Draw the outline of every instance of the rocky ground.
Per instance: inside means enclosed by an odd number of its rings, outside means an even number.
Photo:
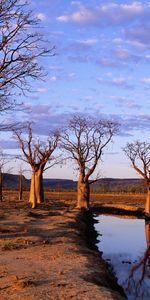
[[[0,269],[0,299],[7,300],[47,300],[80,299],[85,300],[114,299],[114,300],[125,299],[121,294],[121,290],[117,292],[114,278],[109,274],[107,266],[96,251],[88,248],[87,238],[90,233],[91,228],[87,228],[86,217],[74,208],[74,204],[60,199],[57,202],[51,199],[44,205],[34,211],[30,209],[26,203],[22,203],[15,200],[11,201],[6,201],[0,204],[0,258],[1,262]]]

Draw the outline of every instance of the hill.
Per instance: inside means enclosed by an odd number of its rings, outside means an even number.
[[[115,178],[102,178],[91,185],[91,190],[94,192],[99,192],[103,193],[108,192],[145,192],[145,188],[144,183],[142,179],[126,179],[128,178],[123,179]],[[72,180],[66,179],[53,179],[45,178],[44,181],[44,186],[46,189],[67,190],[75,190],[77,185],[77,182]],[[3,175],[3,187],[9,189],[7,188],[14,189],[18,189],[19,179],[18,175],[17,175],[5,173]],[[29,189],[30,184],[30,180],[26,178],[23,175],[23,183],[24,189]]]
[[[140,193],[145,192],[146,188],[144,184],[144,180],[142,179],[130,179],[126,178],[122,179],[116,178],[102,178],[94,183],[92,186],[92,190],[96,192],[138,192]]]
[[[75,189],[76,187],[76,182],[72,180],[66,179],[49,179],[45,178],[44,181],[44,186],[45,188],[58,189],[56,190],[65,189]],[[19,184],[19,176],[17,175],[5,173],[3,173],[3,187],[9,189],[17,189]],[[29,189],[30,185],[30,180],[26,178],[23,175],[23,186],[25,189]]]

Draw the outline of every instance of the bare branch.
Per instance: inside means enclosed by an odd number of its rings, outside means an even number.
[[[82,173],[86,181],[93,173],[98,163],[101,158],[104,149],[111,140],[114,135],[118,129],[118,124],[105,120],[101,120],[97,122],[96,120],[92,119],[89,120],[79,116],[74,116],[70,121],[67,128],[64,132],[61,137],[62,144],[62,148],[66,151],[79,168],[80,173]]]
[[[136,141],[132,143],[127,143],[126,147],[124,147],[123,151],[124,151],[126,155],[129,159],[133,168],[137,171],[136,172],[142,176],[147,184],[150,184],[150,143]]]
[[[40,22],[34,15],[30,9],[28,4],[25,0],[24,4],[21,0],[1,0],[0,5],[0,27],[1,31],[0,50],[0,111],[4,111],[12,109],[16,106],[16,96],[32,90],[29,81],[33,80],[42,79],[46,75],[44,71],[43,66],[39,64],[38,58],[48,56],[54,56],[55,47],[46,47],[49,43],[40,32],[39,23]]]
[[[52,167],[56,162],[57,164],[57,159],[53,156],[52,155],[57,147],[59,140],[59,132],[55,132],[48,136],[46,143],[45,141],[41,141],[38,139],[34,139],[33,137],[32,128],[32,124],[28,123],[26,127],[27,131],[27,137],[26,139],[21,130],[15,130],[14,128],[13,132],[16,138],[19,143],[24,156],[25,157],[21,157],[21,160],[25,161],[30,164],[30,165],[34,171],[40,168],[42,169],[42,171],[46,170],[45,166],[48,161],[50,161]]]

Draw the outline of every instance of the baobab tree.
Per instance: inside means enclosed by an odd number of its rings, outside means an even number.
[[[78,183],[77,188],[77,208],[85,208],[89,207],[90,193],[90,185],[94,180],[90,181],[90,177],[94,172],[102,156],[107,145],[112,139],[112,138],[118,129],[118,125],[116,122],[105,120],[97,120],[90,118],[90,119],[78,116],[74,116],[70,120],[66,130],[65,130],[61,137],[62,148],[69,154],[68,157],[74,161],[79,171]]]
[[[27,91],[31,90],[31,85],[34,82],[30,80],[35,80],[43,77],[44,75],[42,63],[40,65],[39,58],[41,57],[50,55],[54,55],[54,47],[48,47],[48,41],[44,39],[44,37],[39,28],[39,23],[40,21],[30,9],[29,3],[27,1],[17,0],[0,0],[0,32],[1,30],[0,41],[0,112],[3,112],[10,109],[13,109],[16,104],[16,99],[17,95],[23,94]]]
[[[32,172],[30,191],[29,201],[31,204],[32,208],[34,208],[40,203],[44,201],[43,178],[43,172],[54,165],[56,163],[57,163],[56,159],[53,155],[53,154],[57,147],[59,139],[59,133],[57,132],[51,133],[48,137],[46,141],[42,141],[38,139],[34,139],[33,137],[31,124],[28,124],[27,129],[27,138],[23,137],[21,131],[17,130],[14,131],[15,136],[17,139],[20,145],[21,149],[23,153],[23,157],[19,157],[26,162],[31,166]],[[49,163],[47,167],[46,166],[47,163]]]
[[[145,205],[145,214],[150,217],[150,143],[144,142],[136,141],[132,143],[127,143],[126,147],[123,149],[126,155],[129,159],[131,163],[132,166],[136,171],[144,180],[144,182],[147,188],[147,195]]]

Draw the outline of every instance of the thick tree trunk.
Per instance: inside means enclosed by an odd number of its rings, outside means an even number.
[[[36,193],[37,201],[38,205],[39,204],[43,202],[44,202],[44,196],[43,181],[43,173],[40,169],[36,175],[35,180]]]
[[[30,192],[29,202],[31,203],[32,207],[33,208],[34,208],[39,204],[42,202],[44,202],[44,198],[43,181],[43,173],[41,169],[37,170],[39,171],[34,171],[32,175],[31,181]]]
[[[33,209],[34,208],[35,208],[37,204],[36,196],[35,191],[35,176],[34,171],[31,178],[30,190],[29,201]]]
[[[19,201],[23,200],[22,199],[23,192],[23,188],[22,184],[23,178],[22,174],[19,174]]]
[[[145,206],[145,214],[149,216],[150,216],[150,186],[148,186],[147,191],[147,196]]]
[[[149,222],[147,223],[146,221],[145,226],[145,233],[147,245],[147,249],[148,248],[150,247],[150,223]]]
[[[77,207],[80,208],[88,208],[89,206],[90,190],[89,182],[87,180],[85,183],[84,179],[80,178],[82,177],[80,176],[78,181],[77,192]]]

